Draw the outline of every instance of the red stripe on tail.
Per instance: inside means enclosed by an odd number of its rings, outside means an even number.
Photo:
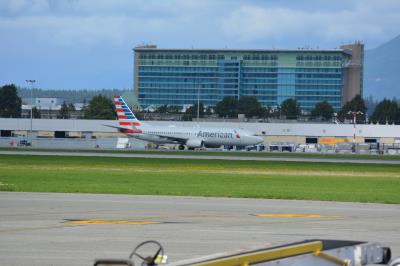
[[[122,121],[118,123],[122,126],[132,126],[130,125],[136,126],[140,126],[140,123],[138,122],[134,122]]]

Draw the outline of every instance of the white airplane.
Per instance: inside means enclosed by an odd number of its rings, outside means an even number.
[[[185,146],[189,149],[199,148],[201,147],[216,148],[223,145],[232,146],[251,146],[259,144],[263,142],[264,139],[246,130],[241,129],[221,128],[182,127],[163,127],[150,125],[139,121],[127,105],[121,96],[114,96],[115,105],[119,122],[119,126],[106,126],[117,128],[120,132],[138,139],[159,144],[179,144],[179,149],[183,150]]]

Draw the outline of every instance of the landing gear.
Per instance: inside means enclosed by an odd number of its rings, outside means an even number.
[[[185,146],[183,145],[179,145],[178,149],[180,150],[184,150],[185,148]]]

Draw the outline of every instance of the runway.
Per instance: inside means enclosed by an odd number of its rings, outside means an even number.
[[[370,204],[279,200],[185,197],[76,194],[27,193],[0,192],[0,265],[91,265],[96,257],[126,258],[136,245],[145,240],[154,239],[162,243],[171,261],[251,246],[295,241],[313,238],[359,240],[382,243],[391,247],[394,255],[400,255],[400,205]]]
[[[274,161],[297,162],[335,163],[339,163],[382,164],[400,164],[400,160],[367,159],[336,158],[316,158],[294,157],[287,157],[283,156],[269,157],[247,156],[243,156],[231,154],[226,156],[222,155],[204,155],[200,153],[198,155],[184,154],[139,153],[99,152],[79,152],[57,151],[26,151],[0,150],[0,154],[32,155],[41,155],[64,156],[85,156],[108,157],[133,158],[164,158],[187,159],[200,159],[223,160],[236,160],[259,161]]]

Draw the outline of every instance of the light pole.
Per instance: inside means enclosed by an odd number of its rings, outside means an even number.
[[[202,86],[202,83],[200,83],[197,91],[197,122],[199,122],[199,117],[200,111],[199,107],[200,99],[200,90]]]
[[[359,111],[349,111],[348,114],[352,114],[353,116],[353,127],[354,129],[353,140],[354,145],[356,141],[356,118],[357,114],[362,114],[360,115],[364,114],[363,112]]]
[[[197,97],[198,95],[197,100],[197,122],[199,122],[199,109],[200,95],[200,86],[198,89]]]
[[[30,132],[29,137],[31,145],[32,145],[32,127],[33,111],[33,107],[32,109],[33,101],[33,95],[32,97],[33,91],[33,84],[37,81],[35,80],[26,80],[27,84],[31,84],[30,96],[31,100],[30,109]]]

